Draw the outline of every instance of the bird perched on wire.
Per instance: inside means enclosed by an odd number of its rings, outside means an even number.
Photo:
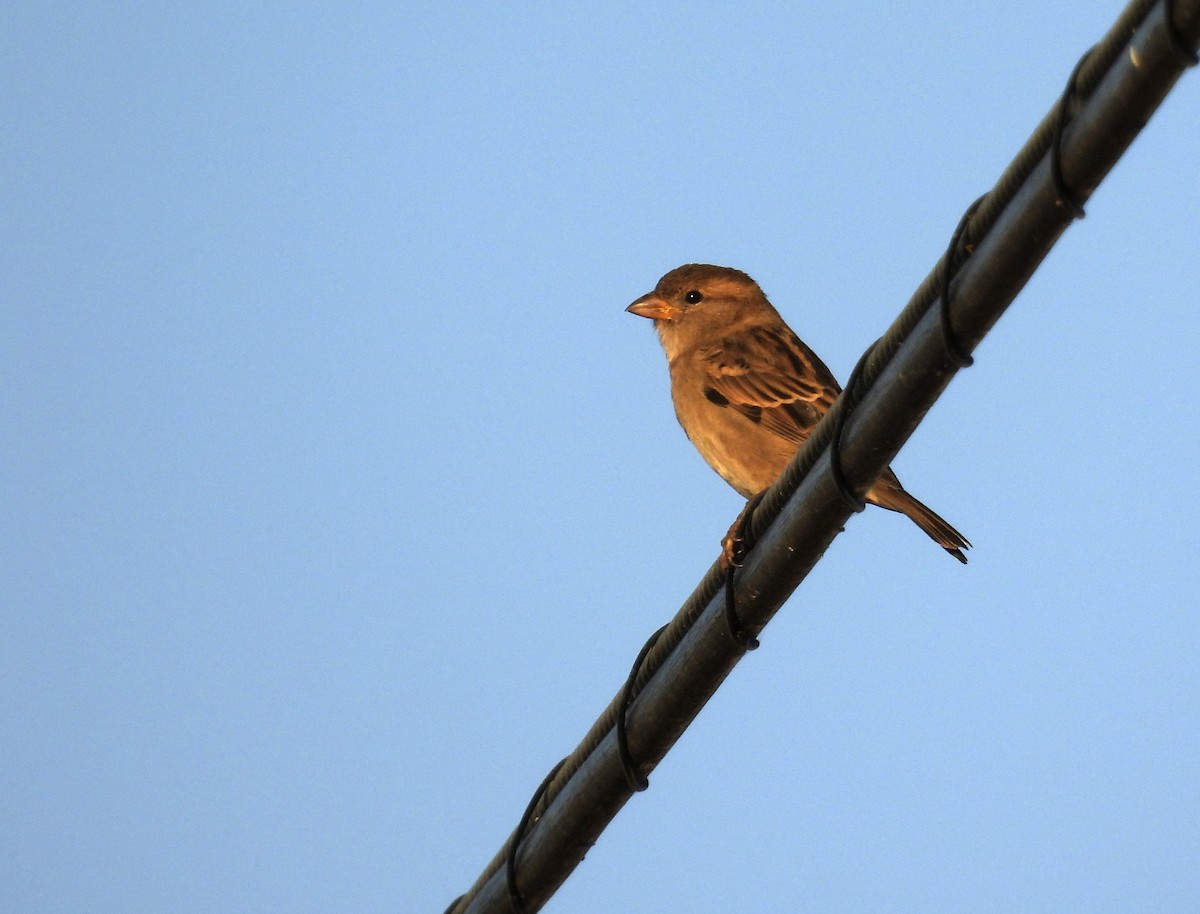
[[[628,305],[627,312],[651,319],[667,356],[675,414],[690,440],[710,466],[753,505],[757,497],[774,482],[838,396],[841,388],[828,368],[786,324],[754,280],[738,269],[702,264],[686,264],[666,273],[652,291]],[[965,537],[903,488],[894,472],[887,467],[864,497],[868,502],[904,514],[957,560],[967,563],[962,551],[971,545]],[[723,564],[734,562],[731,550],[743,518],[739,518],[724,541]]]

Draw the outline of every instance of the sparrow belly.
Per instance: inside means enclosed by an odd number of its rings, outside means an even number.
[[[739,493],[748,498],[767,488],[779,475],[795,453],[798,446],[768,431],[731,407],[715,405],[703,397],[674,397],[676,416],[688,437],[708,464]]]

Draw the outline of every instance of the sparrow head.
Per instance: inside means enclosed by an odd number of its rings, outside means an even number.
[[[659,281],[653,291],[636,299],[626,311],[652,320],[668,355],[704,343],[748,325],[780,319],[759,286],[750,276],[736,269],[705,264],[686,264],[667,273]]]

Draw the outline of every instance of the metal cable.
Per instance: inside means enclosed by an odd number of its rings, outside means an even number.
[[[521,824],[471,889],[450,908],[457,912],[496,910],[495,875],[506,870],[510,877],[499,884],[515,888],[515,853],[540,798],[544,812],[538,824],[539,830],[551,814],[556,799],[584,766],[594,771],[593,757],[599,747],[612,735],[622,706],[628,707],[630,701],[638,703],[647,684],[672,657],[727,581],[718,564],[714,564],[671,622],[647,651],[643,663],[636,665],[627,697],[623,688],[597,720],[574,751],[549,774],[528,808]],[[1184,65],[1195,59],[1194,47],[1200,40],[1200,0],[1164,0],[1164,7],[1143,41],[1142,52],[1154,51],[1153,41],[1165,42],[1177,66],[1172,71],[1158,56],[1143,54],[1138,74],[1129,77],[1128,66],[1122,73],[1128,80],[1143,79],[1148,87],[1139,101],[1134,127],[1123,121],[1121,127],[1129,133],[1122,145],[1109,143],[1116,151],[1105,148],[1105,158],[1086,170],[1082,168],[1073,189],[1085,200],[1169,90]],[[988,236],[1029,179],[1045,162],[1053,144],[1059,110],[1057,105],[1043,120],[994,187],[961,226],[962,236],[983,249]],[[950,268],[945,262],[955,260],[957,244],[952,242],[951,248],[927,276],[890,328],[864,357],[861,384],[864,392],[870,389],[943,292]],[[835,434],[846,421],[838,415],[845,407],[839,399],[750,517],[747,530],[753,539],[761,539],[779,514],[781,508],[820,459]],[[1104,38],[1077,67],[1075,84],[1079,98],[1088,100],[1146,20],[1151,19],[1158,0],[1133,0]],[[1064,221],[1052,236],[1028,247],[1038,250],[1023,275],[1004,278],[1007,285],[999,284],[1008,299],[979,315],[966,309],[964,289],[957,289],[956,308],[972,319],[968,327],[960,323],[954,337],[974,344],[985,333],[1065,227]],[[547,880],[534,894],[542,901],[578,862],[569,855],[546,865]],[[629,796],[625,793],[592,798],[589,811],[601,805],[610,819]],[[941,350],[939,358],[944,364],[937,379],[944,388],[955,366],[954,354]],[[770,550],[759,549],[764,555],[755,557],[764,573],[781,565]],[[1078,112],[1063,134],[1064,149],[1070,150],[1077,123],[1085,112]],[[968,269],[988,256],[981,252],[967,261]],[[877,413],[867,411],[864,418],[857,425],[867,426]],[[516,894],[528,912],[539,906]],[[971,273],[985,276],[985,280],[994,280],[982,265]],[[652,769],[657,759],[643,760],[639,766]],[[1116,101],[1131,105],[1128,90]],[[862,454],[865,446],[857,445],[854,454]],[[482,908],[474,903],[486,894]],[[618,769],[622,787],[629,789]],[[762,606],[753,607],[762,616]],[[729,659],[729,668],[737,660]]]

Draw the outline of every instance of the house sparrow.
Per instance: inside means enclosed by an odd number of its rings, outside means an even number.
[[[664,275],[653,291],[637,299],[625,310],[652,320],[668,359],[675,414],[687,435],[708,464],[743,496],[753,500],[773,483],[838,396],[841,388],[828,368],[788,327],[753,279],[737,269],[701,264],[686,264]],[[890,467],[881,474],[865,497],[870,503],[905,514],[931,538],[961,562],[966,563],[962,550],[971,546],[965,537],[904,489]],[[736,522],[725,542],[725,561],[738,526]]]

